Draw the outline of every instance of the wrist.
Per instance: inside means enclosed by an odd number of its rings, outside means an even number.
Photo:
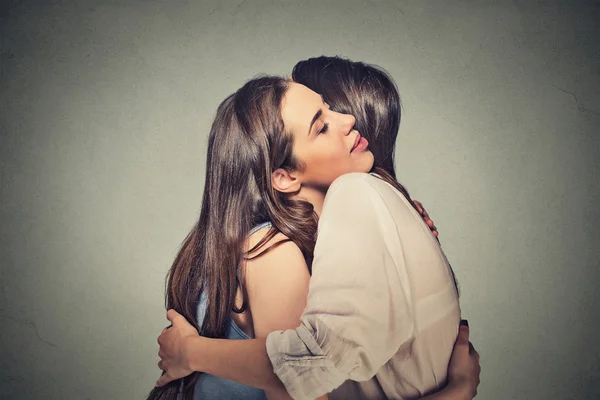
[[[184,351],[183,357],[185,366],[190,370],[196,372],[205,372],[204,366],[201,364],[205,357],[202,357],[202,343],[203,345],[202,337],[198,336],[190,336],[184,339],[183,351]]]
[[[452,399],[471,400],[475,397],[476,393],[473,389],[467,380],[463,379],[454,379],[448,383],[447,387],[446,387]]]

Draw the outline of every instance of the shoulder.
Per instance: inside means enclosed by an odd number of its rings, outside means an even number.
[[[334,181],[330,186],[329,191],[336,190],[341,188],[352,187],[373,187],[377,185],[377,182],[382,180],[373,175],[368,173],[353,172],[342,175],[336,179]]]
[[[375,206],[380,206],[398,195],[393,187],[378,177],[367,173],[349,173],[339,177],[333,182],[328,191],[325,200],[324,209],[335,207],[336,208],[342,204],[344,209],[365,206],[372,204]]]
[[[299,317],[305,304],[310,278],[308,267],[300,248],[283,234],[279,233],[270,239],[259,249],[247,256],[251,257],[244,264],[244,272],[250,308],[253,316],[255,334],[260,337],[273,330],[298,326]],[[270,229],[262,229],[249,236],[248,245],[259,243],[267,234]],[[292,318],[292,322],[286,323],[288,318]]]
[[[386,193],[390,189],[395,192],[394,188],[386,182],[373,174],[356,172],[342,175],[335,180],[331,185],[327,193],[327,197],[331,197],[339,193],[351,193],[355,196],[366,197],[373,195],[381,195],[382,191]]]
[[[254,250],[246,255],[248,259],[245,263],[245,273],[247,278],[254,276],[272,273],[285,273],[290,271],[290,268],[304,268],[308,271],[304,257],[299,247],[285,235],[279,232],[265,242],[258,249],[253,249],[256,245],[263,241],[270,231],[268,227],[253,232],[248,238],[245,245],[245,251]]]
[[[244,251],[246,252],[251,250],[263,240],[271,230],[271,226],[266,226],[251,233],[246,240],[244,247]],[[258,257],[263,251],[271,246],[275,245],[279,243],[288,242],[289,238],[285,235],[278,231],[273,237],[256,249],[249,254],[246,255],[250,258]]]

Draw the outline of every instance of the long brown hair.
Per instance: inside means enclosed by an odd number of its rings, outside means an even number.
[[[166,288],[166,307],[174,309],[181,314],[204,336],[214,338],[225,338],[227,322],[232,311],[243,312],[247,306],[246,298],[240,308],[235,307],[236,290],[244,283],[242,266],[247,253],[257,250],[278,232],[283,233],[300,248],[309,266],[311,265],[317,226],[317,217],[310,202],[293,199],[273,189],[270,176],[277,167],[293,171],[301,166],[292,153],[292,135],[285,130],[281,114],[281,103],[288,87],[287,81],[280,77],[264,76],[250,81],[220,104],[210,131],[206,169],[205,186],[199,219],[184,241],[168,273]],[[176,380],[163,387],[153,389],[147,399],[177,399],[179,388],[183,386],[182,399],[192,399],[197,372],[182,380]],[[245,254],[243,250],[245,241],[252,227],[268,220],[273,224],[266,237]],[[203,292],[208,300],[204,321],[197,321],[197,312],[200,296]]]

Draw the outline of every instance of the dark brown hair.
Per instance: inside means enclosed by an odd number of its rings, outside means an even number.
[[[291,171],[301,166],[292,153],[292,135],[285,130],[281,114],[281,103],[289,84],[284,78],[266,76],[251,80],[220,104],[210,132],[206,168],[205,186],[199,219],[185,240],[168,273],[166,293],[166,307],[174,309],[181,314],[204,336],[214,338],[225,338],[226,325],[232,311],[243,312],[248,305],[245,298],[241,308],[235,308],[236,290],[244,284],[242,266],[247,254],[261,248],[279,231],[300,248],[310,268],[314,248],[317,218],[312,205],[306,201],[292,200],[289,196],[274,190],[271,184],[271,173],[279,167]],[[193,387],[199,373],[195,373],[183,379],[174,381],[164,387],[153,389],[147,398],[176,400],[179,389],[183,384],[183,399],[193,399]],[[243,252],[244,243],[252,227],[264,221],[272,222],[272,228],[260,242],[246,253]],[[203,292],[208,300],[204,321],[197,321],[198,302]]]

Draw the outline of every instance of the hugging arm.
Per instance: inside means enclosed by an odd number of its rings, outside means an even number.
[[[169,310],[167,317],[172,323],[172,327],[164,330],[159,339],[161,349],[159,353],[162,359],[158,366],[165,371],[157,383],[159,387],[175,379],[184,377],[195,371],[204,372],[254,387],[279,393],[286,388],[274,372],[265,347],[265,339],[238,340],[212,339],[199,336],[191,324],[182,316],[173,310]],[[467,327],[461,327],[452,355],[448,372],[448,385],[439,392],[423,397],[422,400],[469,400],[476,396],[480,370],[478,353],[469,344],[469,331]]]

